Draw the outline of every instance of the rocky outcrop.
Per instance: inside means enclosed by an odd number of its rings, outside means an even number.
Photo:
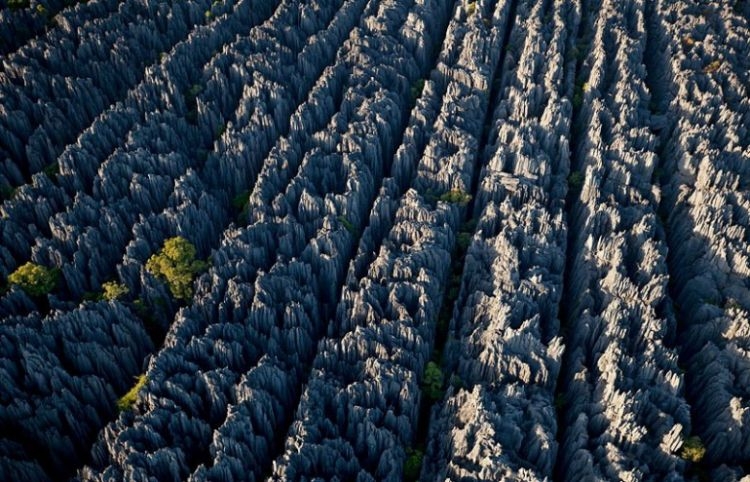
[[[422,480],[548,480],[552,476],[557,452],[556,431],[555,387],[563,351],[556,311],[561,297],[567,232],[563,209],[569,168],[568,151],[571,104],[566,97],[573,86],[566,54],[574,40],[569,35],[579,20],[573,2],[560,1],[551,3],[517,2],[515,23],[508,42],[488,142],[482,155],[488,160],[481,170],[474,209],[477,226],[469,241],[460,288],[454,307],[449,340],[445,350],[446,377],[453,380],[445,398],[433,411]],[[555,28],[544,28],[550,17]]]
[[[348,2],[336,15],[351,15],[364,7],[363,18],[339,51],[334,65],[326,69],[305,103],[292,117],[288,135],[280,139],[263,162],[242,216],[248,226],[230,229],[213,257],[212,269],[199,281],[192,307],[181,310],[165,341],[165,346],[152,361],[147,375],[155,382],[146,387],[132,417],[123,417],[106,429],[94,450],[94,462],[78,474],[84,480],[119,478],[131,473],[163,480],[234,478],[257,480],[269,467],[279,436],[284,433],[297,403],[327,317],[332,313],[349,259],[399,134],[400,118],[409,103],[411,83],[422,69],[403,45],[399,35],[413,5]],[[132,450],[132,440],[148,439],[148,450]],[[165,417],[186,420],[179,428],[164,424]],[[215,381],[212,387],[201,388],[207,377]],[[424,19],[423,10],[413,11]],[[238,459],[235,454],[253,454]]]
[[[603,1],[594,25],[591,47],[584,62],[584,75],[580,87],[581,105],[577,128],[578,138],[573,166],[584,175],[580,194],[572,207],[569,223],[573,235],[568,282],[566,364],[560,382],[564,398],[563,419],[565,425],[557,470],[563,480],[615,479],[624,480],[682,480],[685,463],[678,455],[683,440],[690,432],[690,411],[684,397],[684,381],[674,346],[675,318],[668,290],[667,248],[663,228],[657,213],[661,192],[651,181],[659,176],[658,138],[653,132],[658,126],[658,117],[648,109],[660,100],[653,98],[645,82],[650,78],[645,66],[648,42],[646,1],[625,4]]]
[[[281,457],[274,462],[273,480],[302,480],[338,477],[350,480],[403,480],[407,450],[415,442],[421,397],[420,384],[435,342],[435,325],[446,285],[455,238],[465,207],[461,202],[448,202],[445,193],[469,190],[484,118],[475,114],[485,112],[489,103],[489,90],[510,11],[508,2],[479,3],[471,14],[462,5],[455,8],[435,70],[423,87],[392,168],[393,179],[385,182],[371,212],[370,219],[344,285],[334,321],[322,341]]]
[[[670,248],[669,265],[679,323],[678,328],[682,359],[686,370],[686,394],[693,407],[694,433],[704,441],[708,465],[736,466],[747,462],[750,452],[747,409],[750,405],[750,394],[742,376],[749,361],[745,333],[750,305],[750,293],[747,288],[748,260],[747,230],[748,188],[750,181],[747,121],[749,113],[746,51],[750,33],[746,5],[706,5],[699,2],[686,1],[675,4],[661,3],[658,9],[664,34],[664,56],[665,74],[674,84],[669,112],[680,113],[670,119],[672,126],[665,148],[665,203]],[[731,480],[730,476],[716,475],[712,480]]]
[[[360,480],[741,480],[748,465],[747,296],[748,157],[748,2],[611,0],[392,0],[163,2],[150,0],[0,0],[0,442],[0,480]],[[176,235],[188,239],[206,265],[182,298],[145,266]],[[44,266],[60,279],[48,295],[10,283],[12,273],[28,262]]]
[[[61,152],[111,104],[120,100],[143,79],[149,65],[157,63],[197,25],[208,19],[202,13],[211,6],[209,2],[170,5],[145,2],[96,1],[81,4],[53,16],[52,5],[37,4],[33,18],[54,23],[56,27],[33,39],[7,56],[0,72],[3,104],[0,114],[0,135],[10,152],[5,153],[6,163],[15,162],[16,169],[7,171],[10,177],[0,176],[0,185],[17,186],[24,184],[24,178],[56,162]],[[1,21],[0,38],[8,24]],[[3,9],[2,16],[14,15]],[[23,15],[19,10],[14,16]]]
[[[109,418],[114,417],[116,398],[133,386],[133,378],[142,371],[141,363],[153,346],[141,322],[125,307],[117,302],[99,302],[69,313],[58,313],[42,318],[35,314],[24,317],[4,318],[0,328],[0,378],[2,385],[0,402],[0,480],[55,480],[69,471],[71,466],[86,460],[92,438]]]

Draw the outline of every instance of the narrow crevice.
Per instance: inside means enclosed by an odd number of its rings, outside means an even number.
[[[449,373],[444,352],[448,341],[451,321],[455,314],[457,301],[464,275],[465,257],[476,226],[475,207],[476,197],[472,196],[461,208],[462,220],[451,257],[451,264],[436,322],[434,343],[430,362],[438,366],[443,377],[443,390],[454,374]],[[499,56],[491,80],[487,106],[483,116],[483,126],[472,168],[470,192],[477,193],[482,166],[487,160],[485,154],[489,140],[496,106],[502,91],[502,78],[506,58],[504,54]],[[443,397],[432,398],[423,393],[421,399],[414,448],[424,454],[427,444],[430,431],[431,414],[435,406],[441,404]],[[518,0],[510,0],[507,20],[500,49],[505,53],[514,27]],[[495,2],[491,11],[495,9]]]
[[[571,214],[580,194],[583,181],[583,174],[580,170],[581,164],[579,157],[579,145],[583,127],[579,125],[581,113],[582,101],[579,97],[584,75],[583,66],[588,52],[590,40],[592,33],[592,24],[590,4],[594,0],[583,0],[581,16],[578,33],[572,40],[573,45],[568,45],[576,59],[574,80],[574,89],[572,95],[573,110],[571,115],[570,130],[570,173],[568,179],[568,188],[564,210],[569,226],[567,237],[567,247],[566,260],[563,279],[563,295],[560,303],[559,314],[562,335],[566,335],[571,310],[574,303],[570,298],[570,283],[575,256],[573,249],[577,230],[570,229]]]
[[[401,124],[393,141],[391,151],[383,156],[383,173],[379,177],[379,184],[374,191],[375,197],[369,200],[369,209],[365,210],[369,214],[382,186],[382,182],[391,169],[393,160],[401,144],[406,130],[410,121],[410,114],[416,102],[418,97],[412,95],[411,88],[419,79],[409,79],[410,87],[404,92],[400,92],[401,98],[408,98],[401,111]],[[346,272],[345,269],[336,283],[333,295],[322,301],[320,296],[317,311],[318,319],[325,321],[319,324],[319,330],[312,334],[316,341],[316,345],[326,334],[326,329],[336,315],[337,301],[341,299],[341,294],[346,282]],[[276,431],[276,436],[272,438],[272,445],[269,450],[270,455],[258,472],[265,478],[270,476],[272,468],[271,463],[285,453],[286,437],[296,416],[296,410],[290,410],[284,417]],[[293,396],[296,401],[293,406],[298,407],[312,371],[312,364],[316,355],[313,355],[309,362],[300,366],[287,368],[299,373],[299,383],[296,391]],[[356,253],[369,219],[365,219],[359,228],[346,228],[352,235],[352,241],[348,245],[350,249],[340,254],[347,261],[342,264],[348,267]],[[340,112],[342,103],[347,90],[356,87],[344,82],[335,99],[335,105],[334,112]],[[440,52],[439,48],[433,48],[429,63],[430,68],[434,67]],[[288,174],[287,179],[294,179],[302,166],[301,161],[294,171]],[[213,466],[213,459],[199,461],[207,467]],[[212,427],[214,432],[227,420],[222,420],[219,424]],[[443,34],[447,26],[447,21],[442,27]],[[192,471],[201,464],[193,464]],[[418,74],[424,75],[424,70]],[[339,61],[338,55],[334,60]]]
[[[667,187],[669,177],[665,174],[671,171],[666,164],[665,153],[674,123],[674,116],[668,111],[672,100],[670,88],[672,75],[669,69],[669,60],[665,54],[667,47],[667,40],[661,28],[655,3],[647,3],[645,7],[645,19],[646,39],[645,52],[652,53],[644,56],[644,63],[646,70],[645,84],[651,96],[649,104],[649,110],[651,114],[651,133],[658,139],[655,151],[657,158],[657,164],[652,174],[651,185],[658,188],[659,194],[658,205],[653,207],[657,215],[659,232],[657,236],[668,246],[668,214],[666,210],[663,193]],[[671,276],[669,282],[670,292],[666,297],[666,302],[658,316],[665,319],[675,319],[674,327],[678,332],[679,320],[674,308],[672,282]],[[677,333],[673,332],[664,337],[665,346],[674,349],[678,348]]]
[[[574,227],[574,210],[579,198],[584,180],[584,174],[581,170],[580,147],[581,138],[585,131],[581,121],[583,98],[583,85],[589,70],[585,65],[594,31],[594,22],[598,13],[599,0],[581,0],[581,14],[576,35],[571,37],[565,57],[575,61],[575,67],[573,71],[573,88],[571,93],[572,111],[569,131],[570,143],[570,166],[568,180],[568,187],[564,209],[566,222],[568,227],[561,299],[558,311],[558,316],[560,323],[560,334],[567,345],[570,322],[576,302],[572,297],[571,287],[576,256],[576,236],[578,231]],[[566,394],[567,388],[565,381],[567,370],[570,363],[570,353],[567,349],[563,355],[555,386],[555,406],[557,414],[557,424],[556,439],[558,446],[558,454],[553,473],[556,479],[563,480],[565,467],[559,451],[564,444],[567,426],[566,422],[567,412]]]
[[[295,412],[284,413],[288,418],[282,422],[283,429],[276,432],[277,436],[270,451],[273,455],[266,459],[260,473],[264,478],[270,475],[271,464],[279,454],[284,452],[285,437],[277,435],[288,433],[289,425],[293,422]],[[214,466],[214,458],[211,454],[211,443],[201,450],[199,456],[191,458],[188,467],[192,474],[198,467],[203,466],[210,468]],[[302,373],[300,385],[302,389],[294,395],[298,401],[307,383],[312,367],[309,363],[298,366],[288,366],[287,370]],[[326,320],[335,315],[335,305],[328,302],[320,302],[316,314],[319,320]],[[346,90],[351,88],[345,81],[336,92],[332,100],[334,114],[340,112]],[[297,177],[302,166],[302,158],[298,163],[285,173],[287,184]],[[224,416],[210,425],[211,430],[214,434],[226,423],[229,413],[228,408]],[[291,127],[289,123],[281,126],[277,140],[288,136]],[[251,360],[245,367],[245,372],[249,372],[257,364],[258,360]],[[271,147],[262,154],[261,159],[265,159],[271,152],[277,143],[271,143]],[[316,340],[320,340],[324,332],[324,324],[320,323],[321,331],[314,334]],[[358,231],[351,246],[357,247],[362,230]],[[343,281],[338,284],[335,300],[339,298],[343,285]],[[245,213],[243,209],[234,209],[238,216],[243,217]],[[353,252],[346,253],[347,259],[352,258]],[[305,96],[301,99],[303,104],[307,101],[309,97]],[[337,55],[333,60],[333,65],[339,60]],[[322,129],[331,122],[329,117],[329,122],[323,124]],[[263,168],[261,165],[256,177]],[[338,10],[332,18],[339,14]],[[311,89],[315,88],[315,80]],[[222,236],[226,229],[224,225]],[[347,41],[348,37],[344,39],[344,43]],[[273,265],[269,264],[268,269]],[[337,50],[341,49],[341,44]]]
[[[692,354],[683,349],[681,339],[685,323],[676,300],[679,291],[672,273],[678,271],[674,265],[675,261],[671,253],[674,242],[670,230],[670,216],[675,207],[675,202],[672,182],[678,171],[674,161],[668,158],[669,145],[673,136],[677,121],[678,114],[670,109],[673,99],[671,86],[674,78],[669,57],[669,41],[659,19],[658,5],[649,2],[646,6],[646,30],[647,34],[646,51],[655,54],[643,56],[646,69],[645,83],[652,96],[649,106],[652,122],[651,131],[658,139],[656,151],[658,163],[652,177],[652,184],[658,187],[661,196],[656,211],[662,236],[669,252],[666,260],[669,273],[667,315],[674,317],[674,331],[668,339],[669,346],[675,350],[678,356],[677,364],[683,375],[683,393],[690,410],[691,427],[684,427],[684,437],[695,435],[693,421],[701,416],[695,412],[694,400],[687,389],[691,384],[690,373],[685,369]],[[687,481],[706,481],[711,479],[709,475],[710,469],[705,460],[687,463],[684,474]]]
[[[393,149],[384,158],[384,173],[390,173],[393,159],[402,143],[405,132],[410,122],[410,113],[416,104],[418,97],[412,97],[402,111],[402,122],[397,135],[393,143]],[[267,478],[271,473],[271,463],[284,454],[286,441],[285,435],[289,433],[291,425],[295,421],[296,411],[286,414],[287,419],[283,423],[283,430],[279,430],[276,434],[284,434],[276,438],[271,454],[261,473]],[[318,342],[325,336],[327,327],[333,324],[333,319],[336,315],[337,301],[330,304],[322,304],[319,316],[326,322],[321,325],[321,331],[314,336]],[[345,254],[347,261],[344,266],[349,266],[356,255],[364,232],[369,222],[369,217],[364,223],[361,229],[355,231],[351,245],[352,249]],[[301,367],[300,391],[295,396],[297,400],[295,407],[299,406],[302,395],[312,372],[312,364]],[[346,271],[337,284],[333,300],[339,300],[346,283]],[[439,55],[439,49],[435,48],[428,64],[434,68]],[[368,213],[372,210],[373,205],[382,186],[382,181],[386,176],[381,176],[381,183],[375,191],[376,197],[371,200]],[[443,33],[447,27],[447,24],[442,27]]]

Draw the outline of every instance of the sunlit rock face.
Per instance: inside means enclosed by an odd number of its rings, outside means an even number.
[[[747,87],[750,6],[743,2],[572,0],[448,0],[221,1],[93,0],[78,2],[9,0],[0,7],[0,472],[0,480],[340,481],[654,481],[743,480],[750,455],[747,254],[750,164]],[[190,249],[166,252],[173,239]]]

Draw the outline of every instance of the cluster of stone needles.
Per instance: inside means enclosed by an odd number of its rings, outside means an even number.
[[[200,482],[259,481],[562,481],[750,481],[750,279],[750,1],[740,0],[0,0],[0,481]]]

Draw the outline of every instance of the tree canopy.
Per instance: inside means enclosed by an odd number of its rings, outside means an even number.
[[[33,296],[43,296],[49,293],[54,287],[57,281],[57,271],[31,262],[27,262],[9,275],[8,280],[9,284],[17,285],[29,294]]]
[[[114,281],[111,281],[103,283],[102,288],[103,289],[102,298],[108,300],[114,300],[119,299],[129,293],[129,289],[124,285],[120,283]]]
[[[159,253],[152,255],[147,262],[146,269],[156,276],[166,281],[172,294],[176,299],[185,300],[191,298],[193,293],[192,284],[195,275],[204,270],[207,266],[205,262],[195,259],[196,250],[193,244],[183,237],[178,236],[166,240]]]

